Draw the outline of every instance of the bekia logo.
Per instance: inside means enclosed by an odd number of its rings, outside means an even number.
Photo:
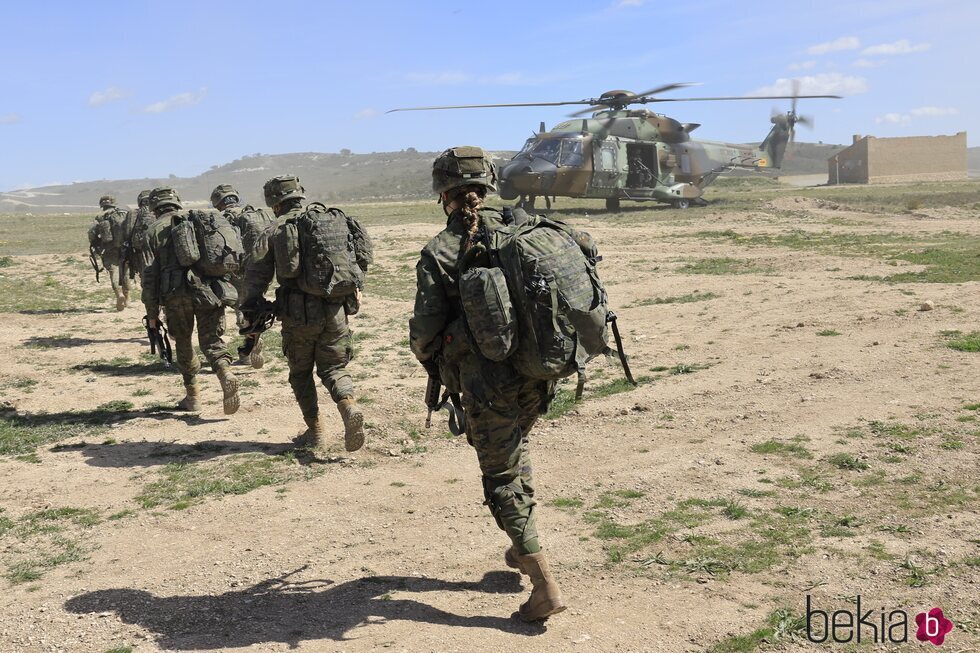
[[[862,613],[862,596],[856,595],[854,611],[841,609],[829,613],[814,606],[810,595],[806,595],[806,635],[808,640],[814,643],[832,642],[837,643],[864,642],[900,644],[908,642],[909,618],[905,610],[897,609],[888,611],[883,607],[876,611],[873,607]],[[941,608],[936,607],[916,615],[914,621],[917,627],[915,638],[921,642],[928,642],[941,647],[946,636],[953,628],[953,624],[944,614]]]
[[[915,620],[917,626],[916,639],[923,642],[928,641],[938,646],[943,644],[946,635],[953,629],[953,625],[951,621],[945,617],[941,608],[936,607],[932,609],[927,613],[923,612],[916,615]]]

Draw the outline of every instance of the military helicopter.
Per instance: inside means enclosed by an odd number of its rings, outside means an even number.
[[[393,109],[387,112],[483,108],[588,105],[548,131],[542,121],[538,131],[511,160],[501,165],[498,174],[498,194],[505,200],[519,199],[519,206],[532,209],[538,197],[544,197],[548,209],[555,197],[604,198],[607,210],[619,210],[621,200],[662,202],[682,209],[694,204],[707,204],[702,197],[706,187],[720,175],[736,168],[760,169],[781,167],[787,144],[793,141],[797,124],[812,125],[812,120],[796,113],[797,99],[840,99],[838,95],[799,95],[799,83],[795,79],[792,95],[672,98],[660,98],[658,94],[693,85],[688,83],[668,84],[639,93],[622,90],[607,91],[596,98],[571,101],[416,107]],[[692,140],[690,135],[700,124],[679,122],[673,118],[641,108],[632,110],[629,106],[664,102],[763,100],[792,99],[791,109],[785,113],[773,112],[770,132],[758,147],[720,142]],[[578,118],[592,112],[591,118]]]

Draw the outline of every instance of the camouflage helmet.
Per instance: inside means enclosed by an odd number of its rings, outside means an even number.
[[[457,187],[475,184],[484,186],[491,191],[495,191],[497,178],[495,167],[490,157],[482,148],[474,146],[460,146],[447,149],[434,160],[432,172],[433,191],[440,194]]]
[[[151,210],[156,211],[167,205],[173,206],[177,209],[182,209],[182,203],[176,190],[170,187],[157,187],[150,192],[149,198],[149,202]]]
[[[217,209],[226,198],[234,197],[236,201],[240,201],[241,197],[238,191],[231,184],[220,184],[214,188],[211,194],[210,199],[212,206]]]
[[[306,199],[305,190],[301,184],[299,178],[294,175],[282,175],[273,178],[267,181],[263,188],[266,205],[272,208],[286,200],[295,198],[302,199]]]
[[[107,208],[114,207],[116,204],[116,200],[114,196],[110,195],[104,195],[100,197],[99,202],[100,207],[104,209]]]
[[[137,199],[137,206],[141,207],[149,204],[149,199],[151,192],[148,188],[139,192]]]

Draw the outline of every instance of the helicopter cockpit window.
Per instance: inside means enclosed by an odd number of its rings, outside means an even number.
[[[562,142],[559,164],[563,166],[577,167],[582,165],[583,161],[583,144],[581,140],[577,139],[563,139]]]
[[[534,157],[543,159],[553,163],[557,163],[559,159],[561,144],[561,139],[545,139],[537,142],[528,150],[528,154],[533,155]]]

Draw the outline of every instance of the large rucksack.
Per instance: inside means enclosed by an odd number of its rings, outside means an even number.
[[[205,211],[191,210],[175,219],[171,233],[173,243],[179,263],[185,267],[192,267],[203,277],[218,277],[239,272],[244,254],[241,239],[236,229],[226,217],[214,211]]]
[[[351,221],[340,209],[329,208],[319,203],[310,203],[299,216],[289,218],[275,230],[273,238],[277,276],[281,279],[294,279],[300,290],[308,294],[329,299],[340,299],[356,293],[363,285],[363,273],[355,247],[355,236],[350,227]]]
[[[468,326],[481,353],[492,360],[510,359],[516,370],[525,377],[553,382],[583,370],[587,360],[607,351],[607,295],[595,268],[598,257],[593,239],[559,221],[541,217],[533,217],[520,224],[503,227],[489,232],[482,247],[486,247],[488,266],[464,269],[460,277],[460,292]]]
[[[243,268],[265,256],[268,251],[270,238],[274,230],[275,218],[262,209],[247,205],[235,219],[240,232],[244,254],[243,261]]]
[[[119,249],[123,247],[127,239],[126,228],[126,210],[114,208],[98,216],[89,229],[88,234],[90,249],[93,253],[101,254],[114,249]]]

